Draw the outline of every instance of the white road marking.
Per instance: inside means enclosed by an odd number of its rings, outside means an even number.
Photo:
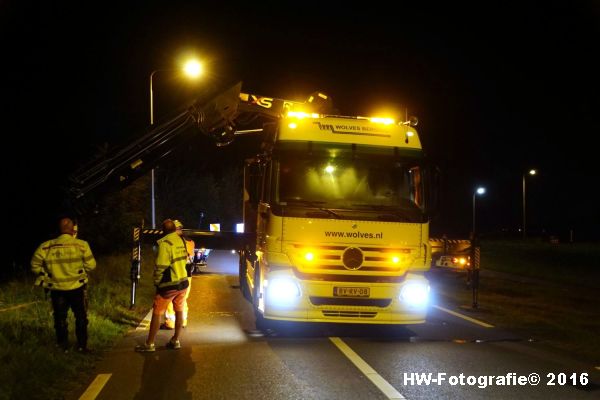
[[[451,310],[441,307],[442,306],[433,305],[433,307],[445,312],[463,319],[476,324],[482,326],[486,328],[493,328],[494,326],[490,324],[486,323],[470,317]]]
[[[406,399],[399,392],[382,377],[345,343],[338,337],[329,337],[330,341],[363,373],[377,388],[381,390],[384,395],[389,399]]]
[[[113,374],[99,374],[90,385],[87,389],[78,400],[94,400],[99,394],[112,375]]]
[[[145,330],[149,328],[150,320],[151,322],[152,312],[152,308],[148,313],[136,328],[136,331],[143,330]]]

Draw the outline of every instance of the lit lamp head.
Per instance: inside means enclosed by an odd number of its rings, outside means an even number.
[[[196,60],[188,60],[184,65],[183,70],[186,75],[191,78],[197,78],[202,75],[203,71],[203,68],[201,63]]]
[[[309,262],[310,262],[314,261],[315,257],[314,258],[314,253],[310,251],[309,251],[304,254],[304,256],[305,260]]]

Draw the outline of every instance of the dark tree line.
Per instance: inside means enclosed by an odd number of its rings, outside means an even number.
[[[33,230],[16,243],[17,247],[0,271],[0,282],[28,273],[31,255],[40,243],[58,236],[57,225],[58,218],[65,216],[76,217],[79,222],[79,237],[89,242],[95,255],[131,250],[133,226],[151,227],[151,176],[149,172],[122,189],[110,191],[104,195],[90,196],[83,199],[84,207],[74,207],[66,198],[63,186],[50,182],[37,194],[24,196],[18,205],[20,211],[13,213],[14,222]],[[181,220],[185,227],[191,229],[208,229],[209,223],[220,223],[222,231],[233,231],[236,223],[242,222],[242,168],[244,160],[259,151],[257,143],[241,140],[224,148],[217,148],[214,144],[201,137],[185,146],[174,150],[170,159],[162,160],[155,171],[156,224],[158,228],[166,217]],[[105,145],[97,151],[99,158],[108,151]]]
[[[179,219],[187,229],[208,229],[208,223],[221,223],[221,230],[234,230],[235,223],[242,221],[242,170],[236,166],[229,166],[220,171],[203,171],[198,168],[188,168],[184,165],[167,164],[155,169],[155,193],[156,223],[158,229],[165,218]],[[80,236],[92,245],[96,252],[106,253],[129,248],[132,243],[132,228],[143,224],[148,228],[152,226],[151,211],[151,184],[150,173],[121,190],[107,195],[102,198],[94,212],[81,217]]]

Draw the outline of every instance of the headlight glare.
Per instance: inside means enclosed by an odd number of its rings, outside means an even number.
[[[300,297],[300,288],[294,280],[290,278],[274,278],[269,280],[268,287],[268,294],[267,298],[270,303],[283,304],[288,303]]]
[[[400,292],[400,300],[406,303],[410,306],[417,307],[422,307],[427,305],[429,297],[429,291],[430,289],[428,284],[419,282],[410,282],[405,284],[402,288]]]

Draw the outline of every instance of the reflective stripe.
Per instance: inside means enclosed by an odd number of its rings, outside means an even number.
[[[56,243],[43,248],[43,250],[47,250],[55,248],[75,248],[80,250],[84,250],[84,246],[74,243],[69,243],[65,244],[61,243]]]
[[[78,281],[81,279],[86,279],[88,278],[83,275],[77,275],[79,276],[72,277],[58,278],[54,277],[53,276],[52,281],[56,283],[67,282],[71,282]]]
[[[161,234],[163,233],[162,230],[154,230],[150,229],[146,229],[142,231],[144,232],[142,233],[147,234]]]
[[[165,282],[161,283],[158,284],[158,287],[162,288],[164,287],[175,286],[185,281],[187,281],[187,276],[184,278],[180,279],[176,281]]]
[[[58,258],[50,258],[46,259],[46,263],[47,265],[66,264],[74,264],[78,263],[82,264],[82,260],[88,261],[89,261],[94,258],[93,257],[92,255],[91,257],[81,260],[83,259],[81,257],[77,258],[64,259]]]

